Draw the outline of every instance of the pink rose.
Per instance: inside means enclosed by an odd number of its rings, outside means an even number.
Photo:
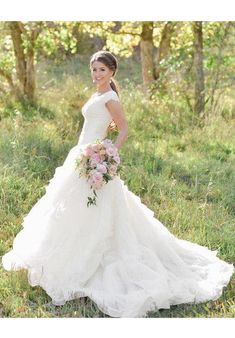
[[[98,162],[97,163],[101,161],[101,158],[99,154],[95,153],[91,156],[91,160]]]
[[[93,189],[97,189],[101,187],[103,183],[103,177],[101,173],[95,170],[92,170],[92,174],[89,179],[89,183],[90,183]]]
[[[94,152],[91,147],[92,146],[89,146],[83,150],[83,153],[84,155],[89,157],[93,155],[94,153]]]
[[[110,147],[108,146],[112,145],[112,141],[110,139],[106,139],[101,142],[105,147]]]
[[[97,170],[102,173],[106,173],[107,171],[107,169],[105,165],[101,164],[97,164]]]
[[[97,161],[93,160],[90,160],[90,165],[93,169],[94,168],[97,166]]]
[[[109,173],[112,175],[116,174],[117,169],[116,165],[112,164],[113,165],[110,165],[109,169]]]
[[[102,146],[99,144],[93,144],[92,147],[93,151],[98,152],[101,148]]]
[[[117,152],[116,151],[114,147],[108,147],[107,149],[106,147],[106,152],[108,156],[115,156]]]
[[[96,171],[92,174],[92,178],[94,182],[100,181],[104,178],[103,177],[102,173],[101,173],[97,171]]]
[[[116,164],[120,164],[120,157],[117,155],[113,157],[114,161],[118,163]]]

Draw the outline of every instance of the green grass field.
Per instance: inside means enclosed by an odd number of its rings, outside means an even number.
[[[155,212],[155,216],[176,236],[208,247],[213,250],[218,250],[218,256],[228,262],[235,263],[235,106],[231,96],[225,97],[221,109],[221,113],[210,117],[203,128],[197,127],[189,110],[179,96],[172,95],[150,103],[141,89],[124,77],[125,71],[125,64],[119,78],[122,85],[121,100],[129,123],[129,136],[120,151],[123,168],[121,176],[130,190],[141,197],[142,202]],[[64,76],[53,71],[46,75],[42,70],[39,80],[38,99],[39,105],[34,107],[24,107],[20,105],[10,105],[6,107],[0,107],[0,226],[0,257],[9,250],[15,236],[21,228],[23,216],[27,214],[33,205],[45,192],[45,187],[54,173],[56,167],[62,165],[70,148],[76,144],[83,121],[80,109],[92,91],[89,77],[82,67],[84,79],[73,66],[66,65]],[[50,298],[42,288],[29,286],[26,271],[6,272],[1,266],[0,289],[0,317],[106,317],[91,300],[78,299],[67,303],[59,308],[51,305]],[[149,317],[235,317],[235,275],[219,300],[198,305],[188,304],[173,306],[168,310],[149,312]],[[115,139],[116,133],[108,136]],[[132,72],[137,76],[133,66]]]

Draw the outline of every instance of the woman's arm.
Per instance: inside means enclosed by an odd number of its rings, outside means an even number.
[[[106,102],[106,106],[110,113],[114,121],[118,128],[119,132],[119,133],[116,140],[114,145],[116,146],[118,150],[119,150],[126,139],[127,138],[128,128],[127,121],[124,113],[122,109],[121,105],[118,101],[112,100],[108,100],[110,101]]]

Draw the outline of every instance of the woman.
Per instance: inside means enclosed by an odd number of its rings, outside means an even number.
[[[117,89],[112,78],[117,70],[117,59],[108,51],[99,51],[92,56],[90,62],[91,75],[97,90],[81,109],[85,119],[77,145],[71,149],[63,165],[57,168],[54,176],[47,187],[45,195],[38,201],[24,219],[23,228],[15,238],[12,250],[3,256],[3,265],[6,270],[28,269],[28,279],[31,286],[40,285],[52,299],[54,305],[63,305],[66,301],[87,296],[92,299],[103,312],[113,317],[138,317],[145,316],[149,310],[155,310],[183,303],[198,303],[216,299],[221,296],[223,287],[228,284],[234,270],[233,265],[225,262],[216,257],[217,252],[191,242],[179,239],[172,235],[163,224],[154,217],[154,213],[143,204],[138,196],[132,193],[118,176],[103,186],[98,193],[98,205],[87,208],[86,198],[89,193],[89,187],[85,179],[79,177],[75,169],[75,161],[84,145],[97,139],[105,139],[108,127],[114,121],[120,131],[114,145],[120,149],[126,138],[128,129],[127,122],[120,103]]]

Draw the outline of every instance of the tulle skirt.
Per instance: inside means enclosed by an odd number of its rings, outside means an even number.
[[[147,312],[163,308],[169,309],[171,305],[186,303],[198,303],[217,299],[221,296],[223,288],[228,284],[234,270],[234,266],[219,259],[216,252],[195,243],[179,239],[170,233],[164,225],[154,217],[154,212],[141,202],[140,198],[131,192],[119,176],[105,184],[97,193],[97,205],[87,206],[87,196],[91,196],[92,192],[85,178],[80,178],[74,167],[74,161],[80,150],[80,146],[75,146],[70,151],[63,165],[55,170],[54,176],[46,187],[46,192],[38,201],[24,218],[22,230],[15,237],[12,250],[4,255],[2,260],[5,270],[28,269],[28,282],[33,286],[40,285],[52,299],[53,304],[61,305],[70,300],[87,296],[94,301],[102,312],[113,317],[145,317]]]

